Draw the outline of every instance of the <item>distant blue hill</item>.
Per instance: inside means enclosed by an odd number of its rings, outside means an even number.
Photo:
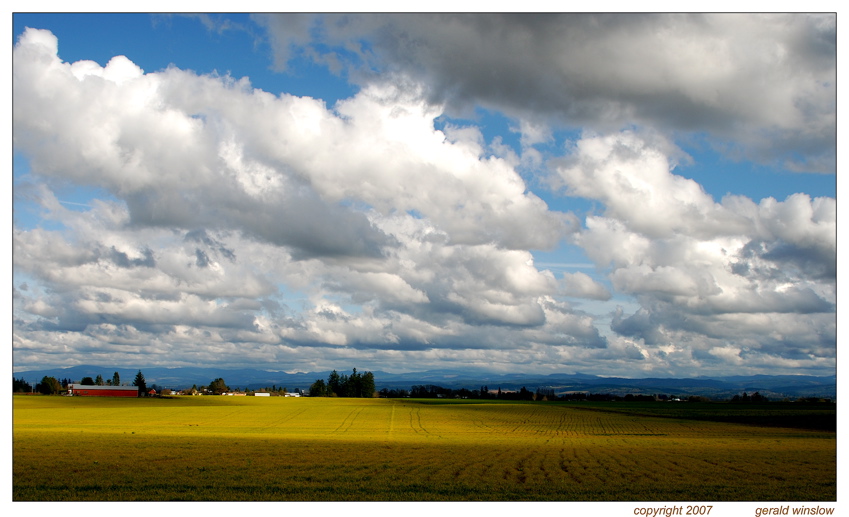
[[[524,388],[533,391],[539,388],[553,388],[556,393],[577,392],[623,394],[662,394],[683,396],[698,395],[719,399],[729,398],[736,394],[758,392],[771,399],[810,397],[836,398],[836,376],[768,375],[683,378],[636,378],[602,377],[579,373],[534,374],[522,373],[498,373],[481,370],[453,370],[444,369],[396,374],[373,370],[377,389],[409,389],[415,385],[435,385],[455,389],[466,388],[472,390],[486,385],[491,392],[497,390],[512,391]],[[291,391],[297,388],[305,390],[317,379],[327,379],[330,371],[303,373],[290,373],[252,369],[240,369],[181,367],[177,368],[146,367],[141,369],[148,385],[156,384],[164,388],[181,389],[205,385],[220,377],[232,388],[253,389],[268,387],[284,387]],[[111,379],[117,371],[123,384],[131,384],[139,368],[125,368],[105,366],[81,365],[64,368],[56,368],[15,372],[13,376],[34,384],[46,376],[78,382],[85,377]],[[350,370],[340,370],[339,374],[351,374]]]

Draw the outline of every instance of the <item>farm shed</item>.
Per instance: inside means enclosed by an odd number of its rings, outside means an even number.
[[[96,396],[119,397],[138,397],[138,387],[134,386],[103,386],[75,384],[69,384],[68,389],[69,395],[76,396]]]

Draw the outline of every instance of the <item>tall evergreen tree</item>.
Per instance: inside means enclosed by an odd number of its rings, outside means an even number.
[[[361,376],[354,367],[352,373],[348,379],[346,392],[346,396],[351,397],[362,397],[361,386]]]
[[[337,395],[343,397],[349,397],[350,395],[349,390],[351,385],[349,383],[349,376],[346,374],[341,374],[340,377],[339,388],[339,392],[337,392]]]
[[[361,384],[361,396],[366,397],[373,397],[376,390],[374,376],[372,372],[367,372],[362,375]]]
[[[333,370],[329,375],[327,385],[328,395],[335,394],[339,396],[344,396],[341,390],[342,384],[342,380],[340,376],[336,370]]]
[[[133,382],[133,385],[138,387],[138,397],[145,396],[147,391],[145,378],[141,371],[139,370]]]

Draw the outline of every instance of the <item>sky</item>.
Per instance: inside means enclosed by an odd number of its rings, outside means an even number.
[[[651,377],[836,373],[837,331],[836,290],[836,14],[228,14],[188,15],[34,13],[13,15],[13,370],[85,364],[128,367],[201,366],[304,372],[351,369],[397,372],[449,369]]]

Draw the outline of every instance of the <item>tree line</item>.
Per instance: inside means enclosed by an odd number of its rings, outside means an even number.
[[[393,389],[383,388],[378,393],[379,397],[390,398],[445,398],[478,399],[523,400],[553,400],[557,398],[553,389],[541,387],[535,391],[531,391],[524,387],[517,391],[503,391],[500,387],[495,391],[491,391],[487,385],[471,390],[466,388],[454,389],[431,384],[424,385],[413,385],[410,390],[402,389]]]
[[[60,380],[51,376],[44,376],[41,381],[36,383],[34,387],[23,379],[13,378],[13,393],[31,393],[35,392],[46,395],[51,395],[60,394],[68,391],[70,384],[77,384],[69,378],[64,378]],[[120,375],[115,371],[111,379],[104,380],[101,375],[97,375],[96,378],[87,377],[83,377],[78,384],[84,385],[91,386],[121,386]],[[131,385],[138,388],[139,396],[145,396],[147,393],[147,385],[143,374],[140,369],[134,379]]]
[[[93,378],[89,376],[84,377],[78,382],[68,378],[57,379],[51,376],[45,376],[34,386],[22,378],[13,378],[13,393],[38,393],[46,395],[66,394],[71,384],[78,384],[86,386],[117,386],[126,385],[127,383],[122,384],[119,373],[115,372],[111,378],[105,380],[101,374]],[[210,383],[199,388],[195,384],[190,390],[183,390],[184,393],[189,394],[193,391],[219,395],[231,391],[231,389],[222,378],[216,378]],[[147,396],[150,388],[154,390],[159,394],[166,392],[170,393],[170,390],[166,390],[154,383],[148,386],[143,373],[139,370],[131,384],[138,388],[139,396]],[[283,395],[289,392],[285,387],[261,388],[260,392],[268,392]],[[300,388],[294,391],[300,393]]]
[[[351,375],[339,374],[335,369],[330,373],[327,380],[317,379],[310,387],[307,393],[314,397],[356,397],[489,399],[531,401],[624,401],[628,402],[669,401],[708,402],[710,398],[702,396],[677,397],[673,395],[657,394],[627,394],[623,396],[609,393],[574,392],[557,395],[552,387],[539,387],[534,392],[524,387],[515,391],[498,389],[494,392],[484,385],[477,389],[453,389],[431,384],[412,386],[410,390],[397,388],[376,390],[373,372],[359,373],[355,367]],[[47,395],[60,394],[67,391],[69,385],[75,383],[71,379],[46,376],[33,386],[24,379],[13,378],[13,393],[38,393]],[[192,391],[219,394],[232,391],[222,378],[216,378],[207,386],[193,386],[191,390],[182,390],[187,394]],[[122,386],[119,373],[115,371],[111,378],[105,379],[100,374],[95,377],[83,377],[79,385]],[[758,392],[750,395],[744,392],[725,400],[738,404],[763,404],[769,402],[768,398]],[[138,387],[139,396],[147,396],[148,386],[140,369],[130,385]],[[831,399],[812,397],[801,397],[796,399],[796,403],[832,403]],[[257,391],[281,395],[288,393],[288,389],[275,386]],[[151,388],[161,394],[162,388],[152,383]],[[295,389],[295,393],[301,393],[301,389]],[[786,398],[780,402],[791,402]]]
[[[179,392],[186,395],[199,394],[221,395],[227,393],[233,393],[249,395],[260,393],[267,393],[278,396],[283,396],[289,393],[288,388],[274,385],[270,387],[266,386],[262,388],[256,389],[246,388],[243,390],[239,387],[230,388],[223,379],[219,377],[215,379],[207,385],[203,385],[199,386],[195,383],[190,389],[179,390]],[[300,388],[295,388],[294,393],[301,394]]]
[[[321,379],[316,380],[310,387],[308,392],[310,397],[374,397],[376,392],[374,375],[370,372],[358,373],[356,368],[353,368],[352,375],[340,374],[335,370],[330,373],[326,382]]]
[[[554,389],[549,387],[540,387],[532,391],[523,386],[518,390],[502,390],[500,386],[495,392],[486,386],[471,390],[466,388],[454,389],[431,384],[412,386],[410,390],[395,388],[384,388],[378,391],[378,396],[384,398],[448,398],[471,399],[513,400],[524,401],[612,401],[635,402],[672,401],[705,402],[712,401],[709,397],[693,395],[679,397],[675,395],[659,394],[630,394],[620,395],[609,393],[576,392],[556,394]],[[746,404],[763,404],[770,401],[767,397],[757,392],[751,395],[744,392],[742,395],[735,395],[727,402]],[[796,402],[809,403],[822,402],[831,400],[807,398],[798,398]]]

